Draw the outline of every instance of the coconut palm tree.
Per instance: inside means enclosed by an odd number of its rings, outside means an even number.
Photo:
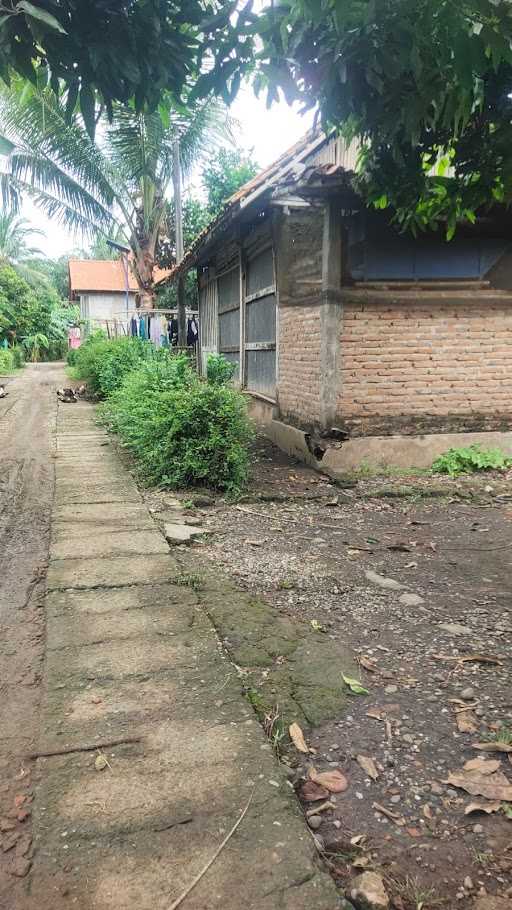
[[[179,140],[182,166],[185,173],[209,150],[229,136],[229,121],[225,107],[218,101],[193,102],[185,110],[162,104],[156,113],[137,113],[133,107],[114,106],[112,123],[99,110],[95,142],[91,140],[78,113],[66,118],[65,98],[57,98],[49,85],[31,86],[19,79],[0,89],[0,152],[6,153],[6,166],[0,177],[4,206],[17,206],[22,195],[29,194],[37,206],[69,228],[93,237],[121,231],[132,252],[131,266],[140,289],[144,305],[152,306],[154,298],[155,253],[172,184],[174,145]]]
[[[37,258],[44,255],[40,249],[31,245],[32,238],[38,236],[44,236],[44,232],[31,226],[27,219],[18,215],[12,211],[0,211],[0,264],[9,264],[30,284],[39,283],[47,280],[42,272],[38,269]]]

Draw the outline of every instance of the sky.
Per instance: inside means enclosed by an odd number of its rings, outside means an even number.
[[[237,144],[245,150],[253,150],[253,157],[261,168],[268,166],[309,129],[313,121],[313,114],[310,112],[303,116],[299,115],[297,106],[291,108],[284,102],[276,103],[267,111],[263,95],[258,100],[250,87],[243,87],[240,92],[231,109],[231,114],[239,123],[240,127],[237,133]],[[83,245],[81,238],[73,235],[54,221],[50,222],[30,201],[26,199],[23,209],[24,216],[28,218],[33,226],[44,231],[45,236],[37,239],[37,246],[48,256],[54,258]]]

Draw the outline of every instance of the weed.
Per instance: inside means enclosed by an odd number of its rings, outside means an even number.
[[[476,849],[472,849],[473,857],[473,863],[480,866],[484,869],[486,869],[492,865],[493,857],[492,853],[488,852],[479,851]]]
[[[277,584],[278,590],[291,590],[295,588],[295,584],[293,580],[285,579],[281,579]]]
[[[183,509],[188,510],[190,510],[194,508],[194,503],[192,500],[188,499],[184,501],[183,500],[182,505]]]
[[[493,732],[489,733],[483,735],[483,739],[490,742],[494,742],[512,746],[512,728],[510,727],[504,726]]]
[[[418,879],[412,876],[407,876],[404,881],[393,881],[394,888],[399,894],[403,898],[414,907],[414,910],[429,910],[444,903],[444,899],[436,897],[435,889],[431,888],[426,889],[422,886]]]
[[[179,586],[188,587],[197,592],[202,590],[203,580],[200,574],[181,572],[176,577],[173,583]]]
[[[277,705],[267,711],[263,719],[263,728],[266,735],[270,741],[278,759],[280,759],[283,740],[286,738],[286,731]]]
[[[432,466],[432,473],[447,474],[453,477],[460,475],[489,470],[502,470],[512,466],[512,459],[508,458],[500,449],[483,449],[477,444],[468,447],[454,448],[450,449],[435,460]]]

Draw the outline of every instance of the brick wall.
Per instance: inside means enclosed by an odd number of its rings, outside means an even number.
[[[304,306],[292,307],[287,306],[279,308],[279,343],[278,392],[280,413],[282,417],[296,423],[312,424],[318,420],[320,393],[320,307],[308,307]]]
[[[405,303],[347,303],[344,307],[341,341],[342,372],[338,400],[338,411],[341,419],[374,417],[391,417],[495,414],[512,414],[512,306],[505,303],[451,303],[409,301]]]

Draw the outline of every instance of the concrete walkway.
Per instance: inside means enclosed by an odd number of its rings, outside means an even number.
[[[37,759],[39,782],[34,808],[35,856],[31,875],[26,879],[30,908],[97,910],[168,910],[210,859],[253,795],[247,816],[210,869],[181,905],[187,910],[279,910],[333,910],[340,905],[333,882],[318,866],[312,841],[291,790],[244,695],[235,669],[221,647],[206,612],[184,581],[181,569],[104,432],[95,425],[93,407],[83,403],[59,406],[56,449],[56,492],[52,518],[51,556],[47,582],[47,651],[39,752],[76,748],[71,754]],[[81,746],[136,737],[140,740],[90,751],[77,751]]]

